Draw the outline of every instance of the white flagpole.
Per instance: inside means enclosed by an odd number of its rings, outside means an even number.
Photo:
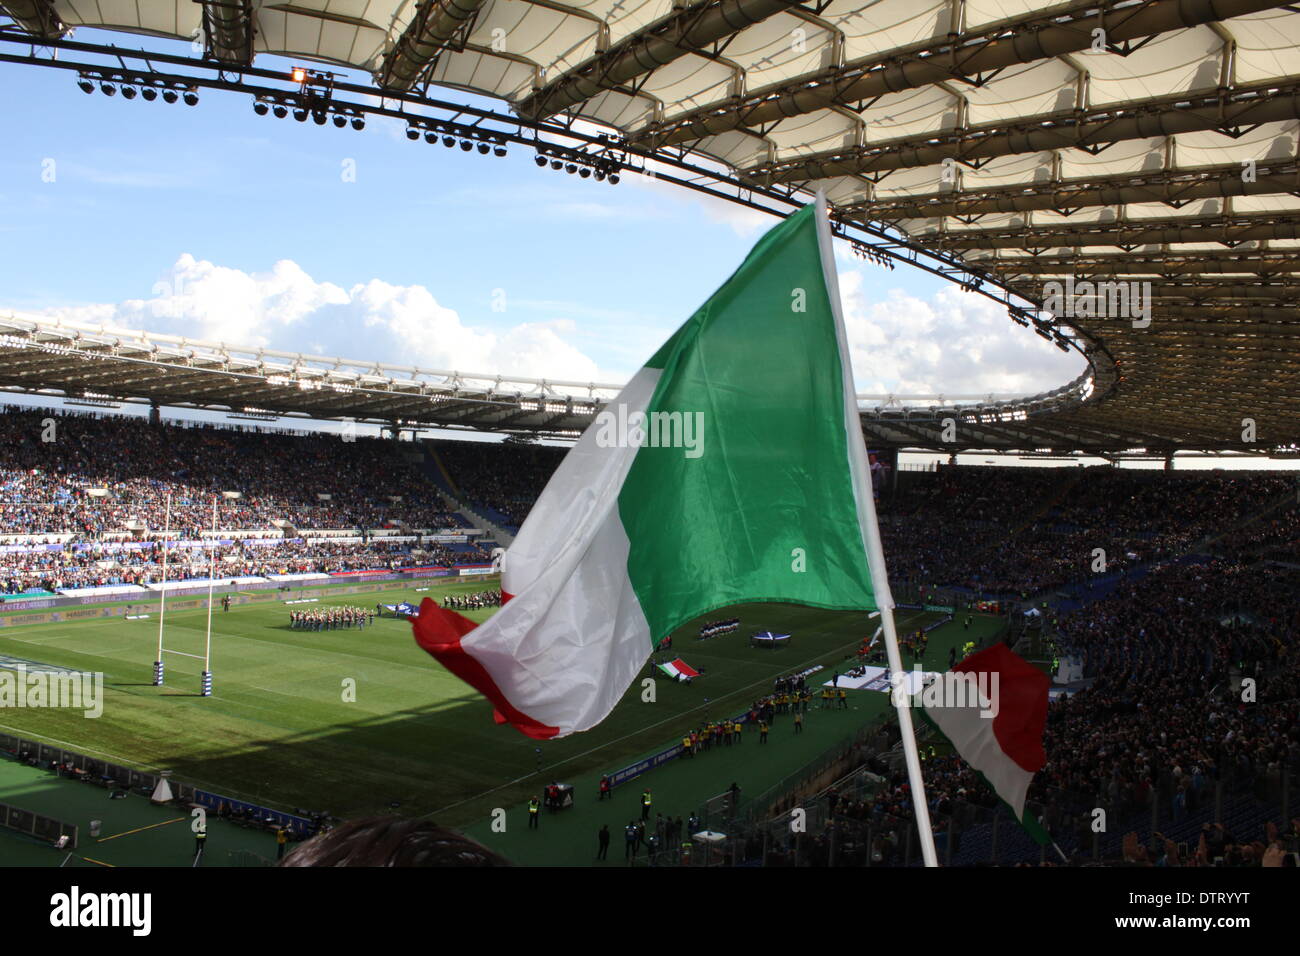
[[[163,646],[167,580],[170,528],[170,516],[172,500],[172,495],[169,491],[167,496],[163,545],[162,581],[157,654],[155,664],[155,685],[160,685],[164,682],[163,677]]]
[[[204,677],[211,674],[210,657],[213,602],[213,591],[215,580],[215,568],[217,535],[217,496],[213,497],[213,516],[212,529],[213,535],[210,547],[210,568],[205,652]]]
[[[891,675],[896,680],[906,680],[907,674],[902,665],[893,616],[894,603],[890,592],[875,507],[869,466],[853,384],[853,376],[834,259],[832,240],[824,193],[819,191],[816,200],[816,215],[821,258],[827,291],[835,321],[845,389],[846,419],[849,426],[849,456],[875,600],[879,608]],[[911,790],[912,801],[924,862],[927,867],[938,867],[937,857],[910,708],[910,696],[891,689],[891,698],[897,711]]]

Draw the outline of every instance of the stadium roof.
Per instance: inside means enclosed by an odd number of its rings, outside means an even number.
[[[1300,440],[1300,360],[1295,349],[1300,285],[1300,11],[1278,0],[1133,0],[1047,3],[1036,0],[432,0],[425,3],[333,0],[110,3],[99,0],[0,0],[13,21],[1,59],[79,70],[82,80],[250,91],[266,105],[355,119],[370,112],[405,117],[413,133],[529,145],[555,160],[599,175],[634,169],[772,212],[824,189],[844,234],[877,262],[908,261],[1007,303],[1012,318],[1089,360],[1090,374],[1044,404],[960,415],[960,446],[1070,449],[1278,448]],[[79,25],[201,41],[201,57],[149,56],[133,67],[120,47],[98,62]],[[1046,312],[1044,282],[1108,282],[1104,314]],[[265,53],[365,70],[373,81],[363,88],[315,71],[292,77],[258,64]],[[874,436],[881,441],[946,448],[924,409]],[[441,87],[483,94],[503,103],[502,110],[449,109],[432,95]],[[1121,289],[1150,293],[1150,324],[1117,298]],[[1243,443],[1246,418],[1254,423],[1259,443]],[[537,427],[522,414],[507,426]]]
[[[576,437],[623,386],[429,369],[225,344],[34,316],[0,313],[0,389],[93,405],[137,403],[225,412],[255,418],[282,416],[316,419],[350,419],[359,422],[544,434],[557,437]],[[860,395],[865,424],[880,443],[912,445],[902,427],[881,424],[890,419],[923,421],[940,411],[948,416],[977,413],[987,427],[1013,423],[1072,398],[1088,384],[1086,375],[1072,385],[1035,397]]]

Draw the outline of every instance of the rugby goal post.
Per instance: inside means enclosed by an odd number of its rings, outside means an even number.
[[[164,653],[204,661],[200,679],[200,696],[208,697],[212,696],[212,681],[211,652],[213,591],[215,582],[216,552],[218,543],[217,528],[218,498],[214,495],[212,503],[212,534],[209,540],[209,576],[205,644],[204,653],[200,655],[165,647],[164,641],[166,602],[167,595],[170,540],[170,522],[172,506],[172,494],[168,493],[165,516],[159,626],[156,657],[154,663],[154,686],[162,686],[165,682],[165,672]]]

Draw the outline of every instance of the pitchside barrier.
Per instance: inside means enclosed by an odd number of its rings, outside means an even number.
[[[308,819],[284,812],[271,810],[261,806],[201,790],[194,790],[192,802],[219,814],[226,812],[251,815],[261,822],[289,829],[300,838],[304,838],[311,832],[312,824]]]
[[[151,795],[161,778],[157,775],[90,757],[49,745],[6,734],[0,734],[0,750],[24,761],[30,758],[45,767],[59,767],[60,775],[85,780],[112,789],[131,789],[143,795]],[[202,790],[169,776],[167,780],[177,804],[202,806],[219,813],[224,810],[248,813],[265,822],[287,827],[302,837],[310,832],[312,823],[305,818]]]
[[[77,848],[78,830],[76,826],[11,805],[0,803],[0,824],[7,828],[53,844],[64,836],[68,837],[68,843],[63,848],[72,849]]]

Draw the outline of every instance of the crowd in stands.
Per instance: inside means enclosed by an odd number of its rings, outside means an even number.
[[[510,532],[521,526],[545,485],[561,462],[567,449],[563,447],[516,443],[458,442],[438,442],[435,446],[436,452],[464,499],[491,520],[498,521]]]
[[[169,528],[168,580],[206,579],[210,575],[214,548],[176,545],[177,540],[196,541],[212,527],[212,502],[217,504],[217,527],[229,543],[215,549],[217,578],[377,570],[491,561],[490,551],[469,543],[450,547],[427,537],[462,525],[418,467],[386,440],[362,438],[347,442],[339,435],[308,435],[226,426],[152,424],[141,418],[36,410],[9,406],[0,417],[0,543],[0,589],[1,593],[157,583],[163,579],[163,531]],[[297,536],[300,530],[330,529],[348,533],[339,538]],[[390,528],[415,541],[391,541],[372,532]]]
[[[1261,512],[1266,506],[1296,493],[1294,478],[1263,473],[1240,475],[1127,470],[1110,468],[1052,469],[964,467],[925,473],[900,473],[897,491],[881,498],[882,539],[894,582],[954,586],[989,595],[1029,595],[1177,556]],[[1293,512],[1276,520],[1275,536],[1262,543],[1280,542],[1296,522]]]
[[[923,473],[901,472],[879,500],[882,536],[893,582],[962,587],[982,594],[1024,596],[1173,557],[1233,527],[1296,491],[1295,478],[1271,473],[1213,473],[1109,468],[1020,468],[965,466]],[[520,525],[562,458],[563,449],[540,446],[455,442],[438,444],[438,454],[471,503],[491,509],[513,526]],[[1291,508],[1223,543],[1239,551],[1248,546],[1275,559],[1300,559],[1294,546],[1300,511]],[[1100,548],[1104,571],[1094,570]]]
[[[0,419],[0,536],[72,534],[81,542],[128,531],[155,538],[166,523],[166,500],[171,494],[173,531],[191,539],[210,526],[213,497],[218,501],[218,527],[250,532],[325,528],[435,530],[459,525],[417,463],[386,440],[288,433],[238,427],[151,425],[145,419],[8,408]],[[1223,553],[1293,559],[1300,509],[1283,509],[1251,525],[1242,522],[1295,491],[1294,478],[1267,474],[1171,473],[1104,468],[1066,469],[963,467],[924,473],[902,472],[880,498],[881,525],[892,578],[898,584],[959,586],[986,594],[1027,595],[1096,578],[1097,548],[1104,552],[1105,573],[1125,572],[1141,564],[1171,557],[1217,533]],[[518,527],[564,456],[565,448],[518,443],[436,442],[435,451],[463,498],[509,528]],[[87,559],[69,560],[0,556],[0,580],[60,579],[73,582],[135,580],[153,573],[132,563],[121,569],[86,567]],[[395,557],[384,545],[367,543],[360,553],[324,546],[279,552],[270,564],[349,570]],[[724,633],[729,622],[712,622],[700,636]],[[253,556],[234,555],[241,569],[259,565]]]
[[[398,524],[427,530],[458,525],[420,470],[381,439],[367,438],[345,441],[341,435],[299,435],[253,429],[165,423],[154,425],[140,418],[72,414],[8,407],[0,417],[0,534],[74,533],[85,538],[125,530],[131,522],[159,533],[167,523],[167,499],[171,496],[171,528],[191,537],[212,526],[212,503],[218,499],[218,526],[246,530],[275,528],[278,520],[299,528],[381,528]],[[240,498],[222,498],[222,492],[240,492]]]

